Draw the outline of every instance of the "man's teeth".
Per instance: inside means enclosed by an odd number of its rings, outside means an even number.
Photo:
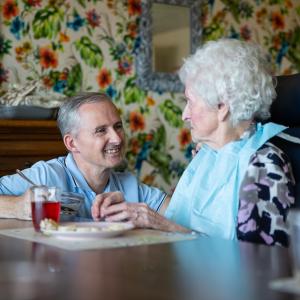
[[[111,154],[117,153],[121,150],[118,148],[114,149],[109,149],[105,150],[106,153]]]

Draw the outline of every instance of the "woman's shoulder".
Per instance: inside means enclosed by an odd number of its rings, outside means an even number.
[[[279,167],[283,168],[288,165],[289,167],[290,165],[290,161],[288,157],[282,150],[272,143],[271,142],[267,142],[262,146],[251,156],[249,164],[259,167],[263,167],[265,165],[269,164],[276,165]]]

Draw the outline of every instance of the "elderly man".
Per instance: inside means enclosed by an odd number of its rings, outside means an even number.
[[[85,196],[84,206],[80,213],[80,217],[92,218],[91,207],[95,200],[99,203],[104,196],[111,195],[111,198],[119,197],[122,192],[122,198],[127,203],[139,203],[138,207],[144,209],[148,208],[152,211],[162,213],[166,208],[169,198],[161,191],[155,188],[147,186],[138,182],[137,178],[128,172],[116,172],[112,170],[122,162],[124,157],[125,137],[123,125],[117,109],[108,96],[100,93],[84,93],[71,98],[61,106],[57,120],[65,145],[70,153],[65,157],[60,157],[47,161],[39,161],[30,168],[23,170],[26,176],[39,185],[55,186],[59,187],[64,191],[80,193]],[[30,206],[30,195],[28,183],[17,174],[0,177],[0,217],[26,219],[31,219]],[[138,219],[138,214],[131,214]]]

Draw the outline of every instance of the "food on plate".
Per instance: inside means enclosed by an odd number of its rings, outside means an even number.
[[[50,219],[45,219],[41,221],[40,226],[42,232],[56,231],[59,232],[74,232],[83,233],[98,232],[111,231],[115,231],[124,229],[124,225],[123,227],[122,224],[116,224],[108,223],[103,226],[97,226],[96,222],[94,226],[92,225],[86,226],[84,222],[82,225],[69,223],[67,223],[64,225],[60,225],[54,221]]]

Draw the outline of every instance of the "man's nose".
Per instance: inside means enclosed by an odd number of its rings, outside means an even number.
[[[116,130],[112,129],[110,132],[109,138],[110,142],[115,143],[119,143],[123,140],[122,139],[121,133],[117,132]]]

